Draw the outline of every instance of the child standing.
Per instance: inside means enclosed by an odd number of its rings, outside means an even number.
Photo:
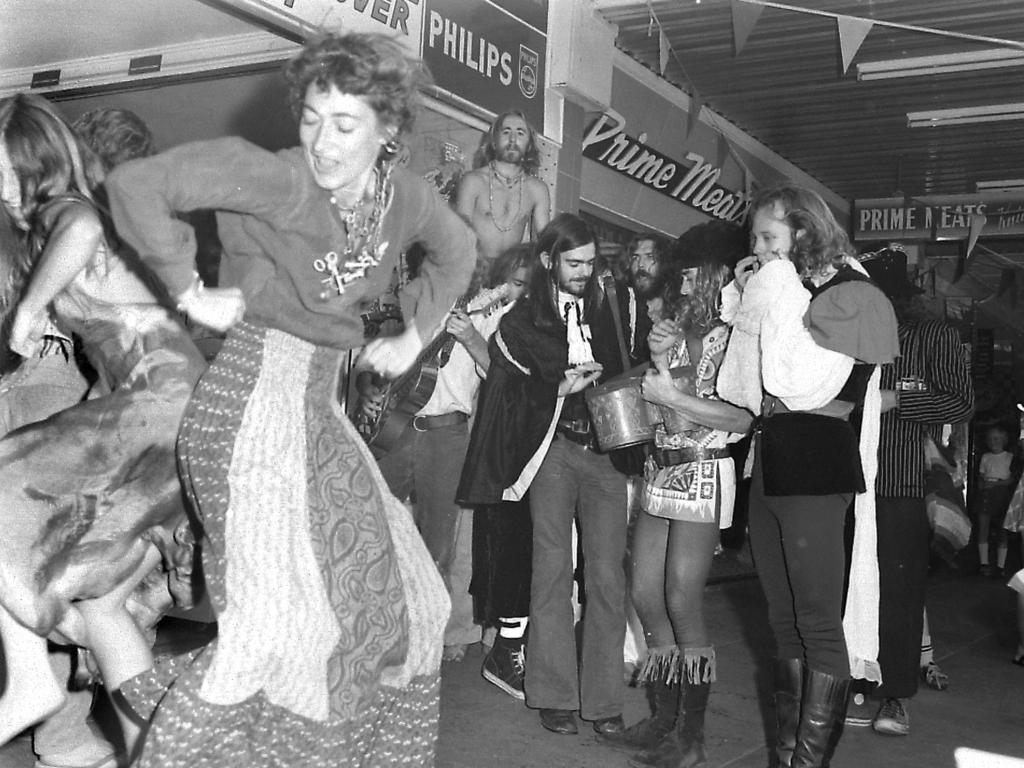
[[[978,522],[978,543],[980,572],[983,576],[1001,577],[1006,560],[1008,535],[1002,524],[1010,499],[1013,487],[1012,453],[1006,450],[1009,440],[1008,432],[1004,427],[996,425],[988,428],[985,439],[988,450],[981,457],[979,468],[981,483],[981,503]],[[990,546],[994,543],[997,547],[997,562],[994,568],[989,563]]]

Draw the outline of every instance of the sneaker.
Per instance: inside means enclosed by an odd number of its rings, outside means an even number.
[[[907,706],[909,700],[898,698],[887,698],[883,702],[873,723],[873,727],[876,732],[891,735],[903,736],[909,734],[910,726],[910,720]]]
[[[485,658],[482,667],[482,674],[483,678],[515,698],[525,702],[524,684],[525,668],[525,644],[521,639],[505,638],[499,636]]]
[[[866,727],[871,725],[877,710],[877,706],[872,703],[865,693],[859,692],[854,692],[850,697],[845,720],[845,725],[853,727]]]

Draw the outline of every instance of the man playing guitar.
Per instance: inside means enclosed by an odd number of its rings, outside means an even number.
[[[496,260],[489,281],[497,285],[479,291],[467,302],[462,302],[450,313],[443,332],[426,347],[411,372],[380,387],[361,378],[362,398],[353,419],[377,456],[380,469],[392,492],[402,500],[413,497],[414,520],[450,591],[458,594],[453,601],[453,618],[445,635],[445,656],[449,660],[461,660],[467,645],[480,640],[480,627],[473,624],[472,609],[468,596],[469,562],[463,563],[459,574],[454,574],[460,511],[454,500],[469,440],[469,417],[475,406],[477,392],[489,366],[488,343],[501,318],[525,288],[528,266],[534,258],[529,245],[514,247]]]

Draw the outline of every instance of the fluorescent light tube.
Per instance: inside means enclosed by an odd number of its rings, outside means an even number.
[[[912,128],[921,127],[937,127],[1024,119],[1024,103],[1011,103],[1007,104],[988,105],[907,113],[908,127]]]
[[[1024,65],[1024,50],[1005,48],[997,48],[978,51],[906,58],[880,61],[861,62],[857,64],[857,79],[863,81],[901,78],[1004,68]]]
[[[1024,190],[1024,179],[1005,179],[1003,180],[989,180],[976,182],[976,191],[982,191]]]

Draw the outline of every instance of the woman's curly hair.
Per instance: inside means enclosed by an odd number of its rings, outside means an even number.
[[[311,84],[326,92],[332,85],[341,93],[364,97],[375,112],[381,124],[396,129],[396,139],[411,130],[419,102],[418,89],[430,83],[429,73],[421,62],[409,56],[397,41],[384,35],[367,33],[341,33],[325,32],[309,40],[302,50],[285,65],[285,76],[289,86],[289,101],[296,120],[300,117],[306,94]]]
[[[777,204],[782,213],[782,217],[793,233],[793,248],[789,256],[801,274],[806,277],[822,273],[829,266],[838,267],[846,256],[854,254],[848,237],[821,196],[811,190],[793,185],[783,184],[758,191],[751,202],[750,211],[755,212],[765,208],[774,209]]]
[[[742,227],[719,220],[713,220],[692,227],[682,234],[668,249],[664,265],[665,279],[663,298],[667,313],[681,323],[683,327],[703,336],[720,321],[722,288],[732,279],[735,264],[748,253],[747,235]],[[691,295],[682,297],[680,292],[687,269],[697,268]]]

